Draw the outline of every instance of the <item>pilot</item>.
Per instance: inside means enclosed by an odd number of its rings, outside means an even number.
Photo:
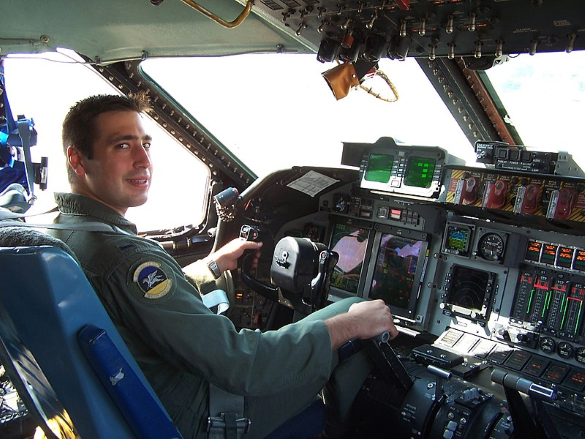
[[[302,320],[273,331],[237,330],[228,318],[215,314],[204,306],[200,296],[223,285],[219,274],[237,268],[237,260],[245,250],[260,251],[261,243],[235,239],[203,260],[183,268],[155,242],[138,236],[136,226],[125,218],[126,209],[146,203],[153,173],[150,154],[151,138],[144,129],[142,120],[150,105],[144,94],[132,97],[99,95],[84,99],[71,108],[63,122],[63,148],[66,156],[71,193],[55,194],[60,213],[56,221],[62,224],[100,223],[112,230],[58,230],[53,232],[69,245],[80,261],[84,271],[126,343],[179,430],[187,438],[205,438],[210,383],[229,393],[245,396],[245,416],[252,421],[248,439],[263,438],[310,405],[326,384],[336,368],[355,367],[356,372],[349,374],[354,379],[334,385],[339,391],[338,415],[343,417],[369,371],[369,360],[339,361],[336,350],[350,340],[371,338],[386,331],[393,337],[398,335],[389,308],[381,301],[343,300],[314,313]]]

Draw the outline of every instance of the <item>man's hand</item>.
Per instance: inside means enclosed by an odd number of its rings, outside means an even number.
[[[262,246],[262,242],[248,241],[241,238],[236,238],[225,245],[204,259],[205,262],[212,259],[216,262],[221,272],[228,270],[232,270],[237,268],[237,261],[243,254],[247,250],[255,251],[254,259],[252,262],[252,268],[256,266],[260,255],[260,249]]]
[[[359,317],[365,324],[357,338],[366,339],[377,336],[388,330],[391,340],[399,334],[393,322],[393,318],[390,309],[382,299],[377,300],[358,302],[349,307],[348,314]]]
[[[389,308],[381,299],[361,302],[351,305],[347,313],[338,315],[324,321],[329,331],[332,345],[332,349],[336,349],[352,339],[368,339],[379,335],[384,332],[388,332],[391,339],[398,335],[398,331],[393,322],[393,318]]]

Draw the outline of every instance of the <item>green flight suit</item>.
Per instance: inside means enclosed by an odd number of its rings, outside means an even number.
[[[249,439],[261,438],[309,405],[327,382],[337,364],[337,356],[332,353],[328,331],[322,320],[347,309],[355,300],[349,299],[338,302],[298,322],[274,331],[263,332],[244,329],[238,331],[227,317],[214,314],[203,305],[199,291],[205,293],[217,288],[215,281],[205,264],[190,266],[189,281],[177,262],[154,241],[136,236],[136,227],[121,215],[103,204],[81,195],[60,193],[55,196],[60,212],[57,222],[64,224],[95,222],[107,224],[118,231],[104,232],[72,230],[56,230],[51,232],[68,244],[79,259],[84,271],[126,343],[178,428],[185,438],[204,438],[208,412],[209,382],[228,392],[244,396],[246,415],[252,420]],[[352,392],[357,392],[366,374],[356,377]]]

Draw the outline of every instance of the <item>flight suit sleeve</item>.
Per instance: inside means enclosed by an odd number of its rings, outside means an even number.
[[[107,294],[115,299],[125,326],[137,335],[162,358],[179,368],[188,371],[229,392],[246,396],[264,395],[310,383],[324,384],[330,375],[334,364],[329,333],[322,320],[303,321],[283,327],[277,331],[260,332],[245,329],[238,331],[227,317],[214,314],[203,305],[198,292],[185,277],[178,264],[164,252],[139,252],[126,258],[107,279],[94,280],[94,288],[105,289]]]
[[[215,279],[208,267],[201,259],[184,267],[183,270],[186,279],[202,294],[206,294],[214,290],[219,289],[225,291],[229,295],[233,293],[233,282],[231,278],[231,273],[228,271],[222,273],[220,279]]]
[[[224,271],[221,275],[219,279],[215,279],[208,267],[202,260],[199,260],[183,268],[183,272],[187,281],[191,283],[199,292],[202,296],[218,289],[225,292],[229,301],[230,306],[234,306],[235,302],[235,290],[232,276],[230,271]]]

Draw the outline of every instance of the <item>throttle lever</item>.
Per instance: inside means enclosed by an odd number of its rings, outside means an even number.
[[[388,332],[384,332],[372,339],[366,341],[365,345],[374,363],[387,380],[398,382],[401,387],[407,392],[413,385],[413,381],[400,360],[392,348],[389,343],[390,336]]]
[[[449,381],[452,376],[451,372],[432,365],[428,365],[427,370],[437,378],[435,388],[435,393],[434,397],[436,402],[442,401],[444,393],[444,381]]]
[[[388,343],[390,339],[390,336],[388,331],[384,331],[384,332],[374,338],[374,340],[378,343]]]

